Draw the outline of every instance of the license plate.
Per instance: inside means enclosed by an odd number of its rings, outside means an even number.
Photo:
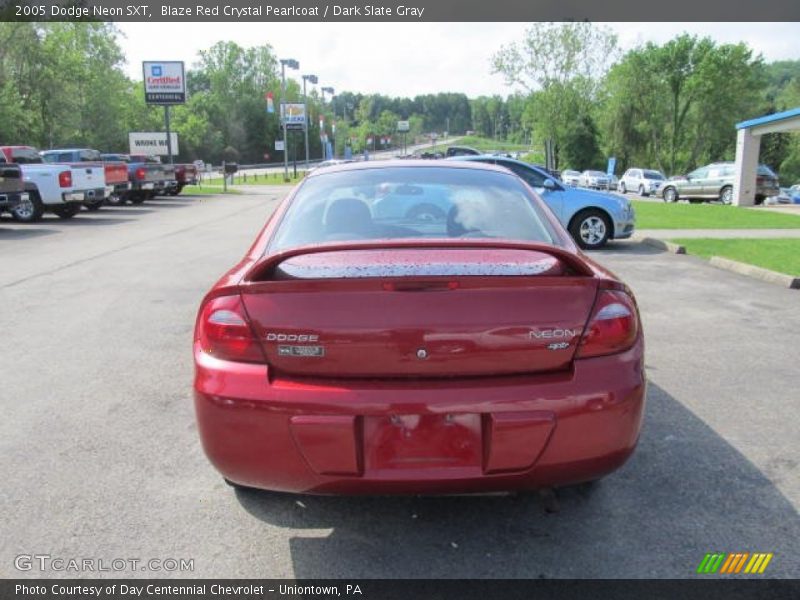
[[[154,188],[154,184],[152,183],[147,183],[142,185],[142,189],[149,190],[155,189]]]

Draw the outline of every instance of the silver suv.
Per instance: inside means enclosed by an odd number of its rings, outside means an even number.
[[[626,193],[629,191],[638,193],[641,196],[648,196],[652,194],[656,195],[666,178],[660,171],[640,168],[630,168],[624,174],[619,182],[619,192]]]
[[[662,186],[661,195],[666,202],[673,202],[684,197],[690,201],[717,200],[725,204],[730,204],[732,200],[732,193],[735,176],[735,165],[731,162],[711,163],[684,176],[673,178]],[[760,205],[766,197],[777,195],[779,191],[778,178],[770,168],[762,164],[757,169],[755,203]]]

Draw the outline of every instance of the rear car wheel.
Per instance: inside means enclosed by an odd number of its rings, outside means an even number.
[[[89,202],[84,203],[84,206],[90,211],[97,211],[102,207],[104,200],[100,199],[102,200],[96,200]]]
[[[620,182],[619,186],[619,190],[622,194],[626,194],[627,193],[627,189],[625,184],[624,182]]]
[[[728,205],[732,204],[732,186],[724,186],[720,192],[719,198],[721,203]]]
[[[39,195],[35,190],[28,193],[28,199],[17,204],[11,211],[12,217],[17,221],[27,223],[35,222],[41,219],[44,212],[44,206]]]
[[[126,201],[123,195],[115,193],[108,197],[107,201],[109,205],[114,206],[119,206],[124,205]]]
[[[136,205],[141,204],[145,201],[146,197],[144,193],[145,192],[134,192],[131,196],[131,202]]]
[[[668,187],[663,190],[662,196],[663,200],[670,203],[676,202],[678,198],[678,195],[674,187]]]
[[[570,224],[569,231],[572,236],[580,247],[584,249],[596,249],[605,245],[610,237],[611,231],[611,224],[607,215],[598,209],[587,209],[579,213],[575,216]]]
[[[644,187],[641,183],[638,187],[638,194],[643,197],[648,195],[645,191]]]
[[[71,204],[60,205],[53,208],[53,213],[57,215],[60,219],[70,219],[76,215],[80,210],[82,205],[78,203],[69,203]]]

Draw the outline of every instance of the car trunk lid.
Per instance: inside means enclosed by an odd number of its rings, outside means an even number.
[[[574,257],[546,249],[503,248],[377,248],[323,251],[296,255],[275,261],[265,281],[264,273],[241,285],[243,303],[270,365],[276,372],[294,376],[329,377],[452,377],[506,375],[568,369],[596,296],[597,279],[575,271]]]

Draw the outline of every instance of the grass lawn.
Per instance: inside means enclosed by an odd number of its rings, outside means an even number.
[[[289,172],[290,182],[285,184],[282,172],[277,172],[266,174],[248,174],[246,179],[238,174],[235,176],[233,184],[228,184],[229,189],[238,185],[293,185],[304,179],[304,171],[298,171],[298,176],[293,178],[293,170],[290,168]],[[223,183],[222,178],[218,177],[212,178],[204,178],[202,184],[203,188],[209,186],[222,188]]]
[[[669,240],[686,247],[688,253],[708,258],[712,256],[718,256],[795,276],[800,276],[800,238],[746,239],[742,238],[728,239],[711,239],[705,238],[693,239],[685,238]]]
[[[240,192],[230,187],[228,189],[226,193],[221,186],[215,186],[203,185],[203,187],[188,185],[182,189],[181,195],[210,195],[227,193],[228,194],[240,194]]]
[[[800,217],[793,215],[716,204],[660,203],[634,200],[636,215],[636,225],[638,229],[793,229],[800,228]]]

